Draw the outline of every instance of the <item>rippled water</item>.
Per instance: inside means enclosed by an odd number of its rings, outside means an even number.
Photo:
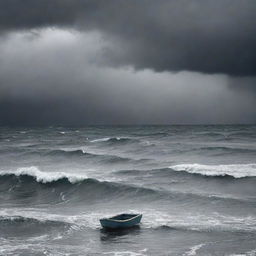
[[[122,127],[100,126],[79,128],[75,127],[19,128],[0,127],[0,255],[249,255],[256,255],[256,126],[126,126]],[[143,213],[143,218],[140,227],[116,232],[108,232],[100,228],[99,218],[125,212]]]

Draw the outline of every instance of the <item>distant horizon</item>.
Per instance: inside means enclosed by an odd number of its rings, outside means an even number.
[[[75,125],[77,124],[69,125],[63,125],[59,124],[51,125],[33,125],[35,124],[29,125],[0,125],[0,127],[19,128],[45,128],[74,128],[92,127],[96,127],[105,126],[109,127],[114,126],[120,127],[125,126],[123,127],[134,126],[255,126],[256,124],[256,123],[225,123],[227,124],[222,123],[216,124],[207,123],[203,124],[95,124]]]

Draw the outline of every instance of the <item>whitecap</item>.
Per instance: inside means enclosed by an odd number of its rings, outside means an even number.
[[[103,142],[108,141],[112,138],[107,137],[106,138],[102,138],[91,140],[92,143],[99,142]]]
[[[84,180],[88,178],[87,175],[77,174],[70,174],[63,172],[43,172],[39,170],[37,166],[33,166],[29,167],[25,167],[19,168],[17,170],[13,171],[2,171],[0,172],[0,176],[6,175],[10,175],[12,174],[16,176],[26,175],[31,176],[35,178],[37,182],[46,183],[47,183],[59,180],[64,178],[68,179],[70,183],[76,183]]]
[[[188,256],[192,256],[196,255],[198,250],[206,244],[197,244],[199,245],[192,246],[189,250],[189,251],[183,254],[183,256],[187,255]]]
[[[175,171],[183,171],[194,174],[200,174],[206,176],[223,176],[227,175],[232,176],[235,178],[254,177],[256,177],[256,164],[240,164],[218,165],[206,165],[194,163],[195,164],[183,164],[170,166],[169,168]]]

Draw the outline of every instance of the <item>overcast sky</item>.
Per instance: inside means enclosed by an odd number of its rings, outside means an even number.
[[[0,0],[0,125],[76,125],[99,124],[173,124],[256,123],[256,0],[250,0],[120,0]]]

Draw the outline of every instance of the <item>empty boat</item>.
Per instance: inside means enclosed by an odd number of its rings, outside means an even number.
[[[142,214],[118,214],[120,215],[112,216],[114,217],[100,219],[100,222],[103,228],[110,229],[118,229],[129,228],[137,225],[140,223],[142,216]]]

